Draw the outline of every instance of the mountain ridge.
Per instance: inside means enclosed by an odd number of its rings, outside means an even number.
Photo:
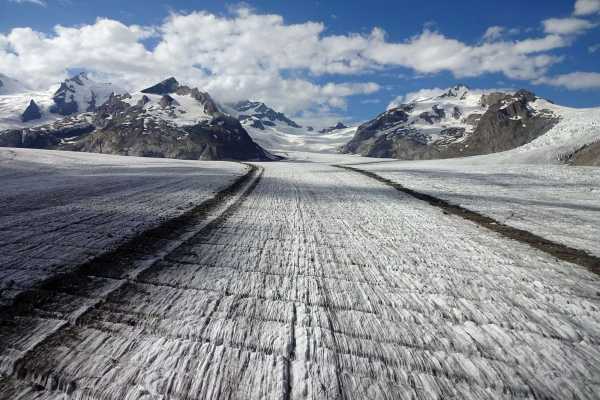
[[[57,90],[38,92],[30,90],[13,79],[0,74],[0,81],[11,82],[11,94],[0,95],[0,145],[45,148],[64,148],[113,153],[191,158],[248,157],[252,159],[276,159],[267,149],[278,151],[297,151],[340,152],[377,157],[387,157],[411,160],[461,157],[502,152],[522,146],[539,138],[558,124],[562,117],[560,106],[552,107],[552,102],[540,98],[528,91],[473,90],[465,85],[458,84],[437,95],[418,97],[402,104],[397,104],[357,127],[348,127],[341,122],[318,131],[302,127],[291,118],[260,101],[243,100],[236,103],[218,103],[207,93],[182,84],[173,76],[131,94],[109,83],[96,83],[84,72],[62,82]],[[570,140],[570,150],[559,156],[573,164],[591,162],[598,145],[582,138],[578,146],[574,135]],[[215,124],[221,124],[223,129],[218,130]]]
[[[512,93],[491,92],[483,93],[469,89],[466,85],[458,85],[437,96],[416,99],[396,106],[380,114],[375,118],[361,125],[352,140],[344,146],[343,152],[376,157],[387,157],[403,159],[424,159],[449,158],[492,153],[508,150],[525,144],[547,132],[557,121],[557,117],[536,109],[531,105],[538,99],[533,93],[523,90]]]
[[[76,91],[81,87],[99,87],[89,82],[87,76],[81,74],[66,81],[54,95],[62,100],[54,103],[67,115],[45,124],[3,131],[0,135],[0,146],[49,148],[114,154],[206,160],[226,159],[249,160],[270,160],[277,159],[254,142],[238,120],[221,112],[209,94],[180,84],[173,77],[134,94],[111,92],[106,100],[100,103],[107,91],[98,93],[91,90],[92,96],[85,97]],[[81,103],[88,105],[82,113]]]

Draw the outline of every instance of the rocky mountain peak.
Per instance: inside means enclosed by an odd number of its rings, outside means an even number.
[[[346,129],[349,127],[347,126],[341,122],[338,122],[336,125],[326,128],[320,130],[319,133],[329,133],[335,131],[335,130]]]
[[[284,114],[274,110],[262,102],[256,101],[245,100],[237,103],[231,104],[229,106],[240,113],[238,117],[242,122],[250,126],[263,130],[265,125],[268,126],[274,126],[279,123],[295,128],[302,128],[297,123],[289,118]]]
[[[198,88],[193,88],[190,93],[191,97],[203,104],[205,113],[212,115],[219,113],[219,109],[217,105],[210,95],[206,92],[201,92]]]
[[[55,93],[53,97],[54,105],[50,108],[50,112],[65,116],[74,114],[80,112],[91,112],[108,100],[112,93],[123,93],[123,91],[109,83],[98,83],[91,79],[84,71],[75,76],[70,78],[62,82],[59,88]]]
[[[462,84],[458,84],[450,89],[439,97],[442,98],[453,98],[463,99],[463,101],[470,90],[470,88],[466,85]]]
[[[442,158],[481,154],[509,150],[529,142],[544,133],[556,123],[556,119],[538,111],[531,104],[538,98],[530,91],[522,90],[512,93],[472,91],[464,85],[456,85],[439,96],[417,99],[408,104],[403,104],[389,110],[359,127],[353,139],[345,146],[344,151],[368,156],[416,159]]]
[[[24,122],[28,122],[33,120],[40,119],[42,116],[40,108],[38,106],[32,98],[28,106],[21,116],[21,121]]]
[[[532,102],[536,100],[538,98],[537,97],[534,93],[529,91],[525,89],[520,89],[515,93],[515,97],[522,99],[528,102]]]
[[[77,84],[81,86],[85,85],[85,82],[90,80],[86,72],[80,72],[79,74],[66,80],[66,82],[72,82]]]
[[[141,90],[142,93],[151,94],[161,95],[172,94],[176,92],[180,88],[180,84],[174,77],[170,77],[152,86],[145,89]]]

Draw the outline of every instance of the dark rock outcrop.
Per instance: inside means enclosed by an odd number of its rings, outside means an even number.
[[[336,130],[349,128],[347,126],[341,122],[339,122],[334,126],[333,126],[319,130],[319,133],[325,134],[323,133],[329,133]]]
[[[377,157],[391,157],[393,153],[392,148],[393,140],[385,135],[381,136],[381,139],[377,137],[378,133],[395,126],[399,123],[403,123],[408,121],[409,116],[407,112],[411,110],[410,106],[405,105],[389,110],[381,114],[374,119],[365,123],[358,128],[352,140],[343,147],[343,152],[350,153],[355,153]]]
[[[528,105],[536,100],[536,96],[530,92],[521,90],[514,94],[506,94],[494,93],[482,96],[481,103],[488,107],[483,114],[476,113],[466,116],[462,115],[457,107],[453,107],[451,118],[462,120],[464,124],[472,126],[474,130],[469,133],[461,127],[438,128],[440,138],[433,141],[423,132],[408,122],[410,113],[414,108],[415,104],[405,104],[382,113],[376,118],[360,126],[352,140],[343,147],[342,152],[353,153],[374,157],[386,157],[402,159],[425,159],[446,158],[486,154],[509,150],[526,144],[545,133],[559,121],[556,117],[543,113],[537,113]],[[444,110],[434,105],[431,110],[418,114],[419,119],[433,125],[448,117]],[[441,96],[440,99],[465,97],[466,87],[457,86]]]
[[[178,81],[173,77],[171,77],[159,83],[148,88],[141,90],[142,93],[150,94],[163,95],[171,94],[176,92],[180,86]]]
[[[242,101],[231,105],[231,107],[240,112],[239,118],[242,122],[251,118],[258,119],[265,125],[274,126],[276,122],[283,123],[291,127],[298,128],[302,128],[296,122],[290,119],[282,113],[277,112],[260,102]]]
[[[257,119],[253,119],[250,125],[251,127],[262,130],[265,130],[265,126],[264,125],[261,121]]]
[[[137,104],[139,107],[143,107],[145,105],[150,102],[150,100],[145,94],[137,103]]]
[[[76,113],[80,111],[78,103],[74,99],[70,89],[64,81],[55,94],[53,98],[54,104],[50,107],[49,111],[52,113],[59,114],[65,116],[71,115]]]
[[[489,106],[495,104],[499,102],[506,97],[505,93],[498,92],[495,92],[491,93],[482,95],[481,101],[482,105],[487,106]]]
[[[177,101],[167,94],[168,95],[163,95],[159,102],[159,105],[163,108],[165,108],[177,105],[179,104]]]
[[[515,95],[507,95],[489,107],[479,121],[475,130],[459,147],[461,155],[470,155],[487,154],[509,150],[523,145],[530,142],[545,133],[557,123],[558,119],[543,115],[538,115],[529,107],[529,103],[535,101],[536,97],[533,93],[520,89]]]
[[[583,166],[591,166],[600,167],[600,140],[598,142],[587,144],[578,149],[571,154],[566,157],[564,161],[570,165]]]
[[[216,115],[219,111],[217,105],[212,98],[208,93],[199,91],[196,87],[195,89],[191,89],[190,95],[195,99],[204,105],[204,111],[209,115]]]
[[[177,90],[181,96],[187,95],[198,101],[199,105],[192,107],[202,107],[207,115],[196,122],[178,118],[188,111],[170,95],[165,93],[159,100],[144,96],[132,106],[130,95],[110,95],[107,100],[96,108],[94,112],[69,116],[50,124],[30,129],[5,131],[0,132],[0,146],[39,148],[95,152],[110,154],[188,159],[209,160],[274,160],[279,158],[267,152],[254,142],[238,120],[219,112],[216,104],[208,94],[195,89],[179,86]],[[169,109],[168,117],[155,106]],[[147,103],[153,103],[153,107],[146,107]]]
[[[53,97],[53,104],[48,110],[52,113],[67,116],[83,112],[94,112],[98,106],[102,104],[115,89],[114,85],[97,83],[92,80],[83,72],[78,75],[63,81]]]
[[[34,148],[43,149],[60,149],[62,144],[68,139],[77,140],[97,129],[93,124],[86,122],[76,122],[74,123],[61,125],[61,124],[25,129],[21,129],[9,130],[0,132],[0,147]]]
[[[117,119],[92,135],[87,136],[77,143],[66,147],[71,150],[95,152],[110,154],[201,160],[271,160],[276,158],[265,151],[253,141],[237,119],[221,114],[208,121],[189,126],[179,127],[172,126],[161,121],[144,124],[143,120],[135,119],[133,123],[125,125]]]
[[[27,122],[35,120],[40,119],[42,116],[41,112],[38,106],[33,99],[30,102],[30,103],[21,116],[21,121],[23,122]]]

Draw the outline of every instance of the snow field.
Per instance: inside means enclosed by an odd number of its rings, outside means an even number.
[[[408,188],[434,196],[488,216],[513,227],[528,231],[544,238],[600,256],[600,169],[588,167],[573,167],[557,165],[465,165],[460,162],[469,159],[457,159],[408,162],[398,161],[353,165],[360,169],[367,170],[394,181]]]
[[[0,397],[19,394],[21,399],[52,399],[67,391],[70,398],[235,398],[346,399],[533,398],[597,398],[600,382],[600,279],[583,268],[559,261],[525,245],[501,237],[361,175],[322,164],[285,162],[260,164],[266,169],[255,190],[224,219],[194,236],[83,315],[77,324],[58,328],[53,336],[32,348],[21,362],[22,382],[11,376],[0,381]],[[110,280],[101,274],[89,278],[89,290],[65,294],[54,302],[61,307],[41,307],[22,324],[43,332],[54,329],[48,318],[52,309],[57,320]],[[24,345],[31,329],[10,337],[8,349]],[[32,383],[40,384],[47,390],[34,390]]]
[[[327,133],[309,132],[302,128],[296,128],[285,126],[279,124],[273,127],[267,126],[263,130],[246,125],[245,128],[254,141],[265,149],[275,152],[301,151],[319,153],[337,153],[342,146],[352,139],[358,127],[353,127],[337,130]]]
[[[248,168],[238,163],[220,162],[205,162],[113,156],[72,152],[2,148],[0,152],[0,292],[0,304],[9,304],[17,294],[60,272],[67,272],[73,267],[117,246],[138,233],[184,213],[207,199],[245,173]]]

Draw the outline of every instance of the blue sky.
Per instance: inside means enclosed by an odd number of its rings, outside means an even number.
[[[0,53],[0,71],[39,87],[84,68],[99,76],[135,87],[171,74],[204,87],[221,99],[233,100],[235,96],[254,97],[289,113],[310,118],[324,117],[363,120],[383,111],[392,100],[421,89],[445,88],[460,82],[475,88],[527,88],[560,104],[577,107],[600,106],[600,0],[528,1],[505,0],[495,1],[466,0],[458,2],[431,0],[427,2],[401,1],[253,1],[242,3],[215,1],[171,1],[167,3],[146,1],[0,0],[0,52],[5,51],[4,63]],[[58,25],[72,29],[59,32],[54,27]],[[109,22],[98,24],[99,18]]]

